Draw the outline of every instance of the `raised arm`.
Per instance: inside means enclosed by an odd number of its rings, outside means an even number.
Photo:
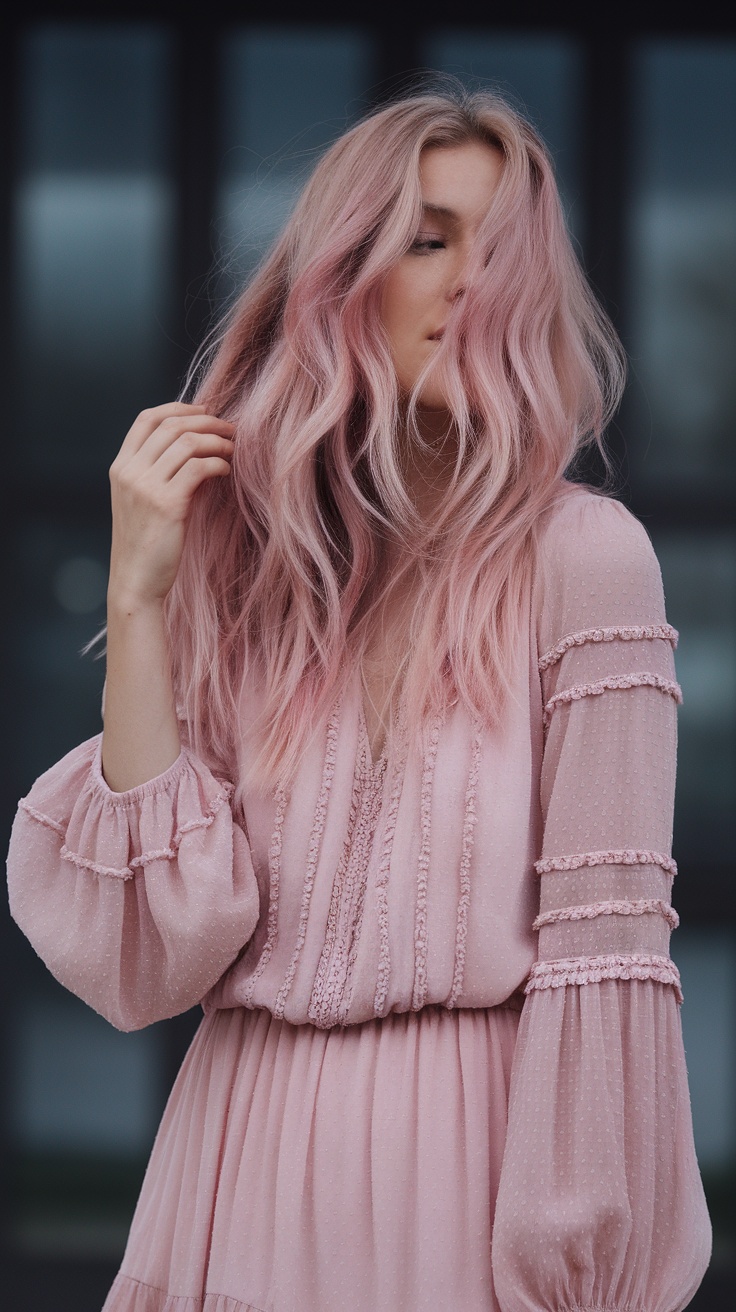
[[[134,1029],[185,1010],[200,1001],[250,938],[258,920],[259,896],[246,836],[233,819],[229,803],[234,783],[216,775],[182,743],[175,711],[163,620],[163,602],[177,572],[190,501],[204,479],[229,472],[230,426],[204,413],[203,408],[175,404],[142,414],[130,430],[111,472],[113,516],[104,733],[80,745],[39,778],[18,807],[8,857],[10,912],[57,979],[121,1029]]]
[[[681,696],[672,658],[677,635],[666,621],[659,565],[644,527],[618,503],[579,494],[560,516],[545,555],[541,582],[540,669],[546,731],[541,787],[545,837],[536,868],[540,888],[539,951],[527,987],[512,1075],[508,1131],[493,1236],[493,1275],[502,1312],[590,1312],[679,1312],[692,1297],[708,1264],[712,1235],[694,1149],[679,1007],[682,997],[678,972],[669,955],[669,931],[679,923],[669,899],[675,868],[671,855],[676,749],[676,708]]]
[[[181,559],[187,522],[196,491],[207,479],[229,475],[233,425],[207,414],[204,407],[173,403],[142,412],[131,427],[110,470],[112,513],[112,541],[108,593],[107,662],[102,767],[106,780],[114,791],[126,791],[165,771],[179,755],[180,743],[164,624],[164,601],[174,582]]]

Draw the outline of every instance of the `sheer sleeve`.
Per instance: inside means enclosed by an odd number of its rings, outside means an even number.
[[[511,1082],[508,1129],[494,1226],[492,1258],[496,1291],[503,1312],[599,1312],[680,1312],[696,1291],[710,1259],[711,1229],[695,1154],[679,1009],[682,998],[679,976],[669,954],[669,935],[679,922],[669,899],[676,868],[671,856],[676,753],[676,715],[681,696],[672,657],[678,634],[666,621],[659,565],[644,527],[618,502],[579,493],[562,513],[543,563],[539,667],[544,709],[545,741],[541,781],[543,847],[535,869],[539,881],[538,956],[527,983]]]
[[[233,818],[230,805],[232,784],[218,778],[186,746],[167,772],[128,792],[112,793],[101,772],[101,738],[101,734],[74,749],[38,779],[20,805],[13,826],[8,858],[10,913],[57,979],[120,1029],[131,1030],[179,1013],[199,1002],[250,939],[258,919],[259,897],[247,837]]]

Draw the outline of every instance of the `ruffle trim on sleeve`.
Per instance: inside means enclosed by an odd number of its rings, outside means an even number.
[[[26,798],[22,798],[19,803],[19,807],[34,820],[52,830],[63,837],[66,831],[64,825],[41,812],[31,805]]]
[[[605,915],[621,915],[638,916],[649,913],[661,914],[673,930],[679,926],[679,917],[673,907],[662,899],[627,899],[603,901],[590,904],[560,907],[538,915],[532,926],[532,930],[538,930],[545,926],[563,921],[576,921],[586,919],[592,919]]]
[[[617,640],[628,641],[662,639],[671,643],[672,647],[676,648],[679,638],[679,632],[668,623],[646,625],[632,625],[610,626],[585,630],[564,636],[556,645],[543,654],[537,663],[540,673],[556,663],[570,648],[588,643],[599,643]]]
[[[183,837],[199,829],[206,829],[211,826],[221,808],[230,798],[234,790],[232,784],[223,782],[219,791],[213,799],[205,814],[180,826],[175,833],[169,846],[149,850],[129,861],[128,865],[121,868],[109,867],[89,859],[63,845],[60,852],[62,859],[71,863],[79,869],[105,876],[127,880],[133,878],[136,870],[144,868],[156,860],[175,860]]]
[[[626,690],[641,686],[650,686],[672,696],[679,705],[683,699],[681,687],[677,681],[665,678],[658,674],[644,671],[621,675],[610,675],[593,682],[578,684],[557,693],[544,706],[544,724],[548,727],[554,711],[558,705],[579,700],[585,697],[600,695],[610,690]]]
[[[181,843],[187,835],[210,827],[235,790],[231,782],[216,778],[187,748],[163,775],[124,793],[114,793],[103,778],[100,765],[101,743],[92,741],[75,750],[38,781],[28,798],[20,799],[19,808],[36,823],[48,828],[63,840],[58,856],[79,870],[108,878],[127,880],[156,860],[175,861]],[[48,813],[47,807],[57,813],[58,819]],[[41,806],[34,805],[30,797],[41,802]]]
[[[605,850],[538,859],[534,864],[534,868],[539,876],[547,873],[572,871],[585,867],[592,867],[600,865],[657,865],[674,877],[677,873],[677,865],[673,858],[663,853],[647,850],[623,849],[619,850]]]
[[[601,982],[608,979],[643,980],[650,979],[673,986],[679,1004],[683,1003],[683,997],[679,972],[671,958],[655,954],[609,954],[591,957],[561,959],[535,962],[524,989],[525,995],[537,990]]]

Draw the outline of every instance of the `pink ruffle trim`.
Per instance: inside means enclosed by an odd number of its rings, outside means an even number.
[[[622,900],[600,901],[596,903],[557,908],[541,914],[533,921],[532,930],[540,930],[543,926],[565,921],[576,921],[586,919],[593,919],[603,915],[629,915],[638,916],[649,913],[660,913],[674,930],[679,924],[679,918],[673,907],[662,899],[630,899]]]
[[[457,905],[455,947],[452,988],[447,1004],[448,1009],[453,1009],[457,1004],[463,990],[466,957],[468,926],[468,916],[472,883],[470,869],[474,839],[474,831],[477,819],[476,802],[483,734],[483,724],[477,716],[473,716],[473,739],[471,763],[466,789],[462,838],[460,874],[460,894]]]
[[[628,641],[662,639],[670,642],[673,648],[677,647],[679,632],[668,623],[663,624],[616,626],[603,627],[581,631],[565,636],[539,659],[537,669],[541,672],[558,662],[569,648],[590,643],[599,643],[617,640]]]
[[[399,715],[399,748],[394,767],[384,830],[380,861],[374,885],[379,934],[379,960],[376,975],[376,985],[374,993],[374,1014],[381,1019],[388,1011],[387,1004],[391,970],[388,899],[387,890],[397,819],[409,749],[408,730],[405,705],[401,704]]]
[[[672,696],[678,704],[683,700],[681,687],[676,681],[665,678],[659,674],[648,672],[636,672],[625,675],[612,675],[593,682],[576,685],[555,694],[546,704],[544,710],[544,724],[549,725],[553,712],[558,705],[579,700],[588,696],[596,696],[610,690],[626,690],[641,686],[650,686]]]
[[[524,990],[525,994],[544,989],[601,982],[608,979],[641,980],[650,979],[673,986],[680,1005],[683,1001],[679,971],[671,958],[655,954],[610,954],[593,957],[572,958],[538,962],[533,966]]]
[[[674,877],[677,873],[676,861],[669,856],[655,851],[645,850],[625,849],[621,850],[606,850],[539,859],[534,864],[534,868],[540,876],[547,873],[573,871],[583,867],[594,867],[600,865],[657,865]]]
[[[41,812],[28,803],[26,799],[22,798],[19,803],[19,807],[23,809],[26,813],[38,822],[52,830],[63,837],[66,831],[64,825]]]
[[[269,850],[269,904],[267,916],[267,935],[260,957],[249,978],[244,993],[243,1006],[251,1007],[255,984],[262,974],[273,952],[277,938],[282,845],[285,814],[290,797],[289,791],[280,781],[275,790],[276,812]]]
[[[428,985],[427,966],[428,936],[428,882],[430,855],[432,797],[434,774],[441,727],[442,715],[435,715],[431,726],[428,747],[424,754],[420,801],[420,820],[421,842],[417,865],[417,887],[415,903],[414,956],[415,961],[412,1000],[412,1009],[418,1011],[425,1005]]]
[[[105,1305],[105,1312],[265,1312],[262,1308],[226,1295],[210,1293],[203,1297],[172,1294],[119,1273],[108,1295]]]
[[[169,847],[151,850],[129,861],[128,865],[120,868],[106,866],[69,849],[64,843],[60,850],[60,857],[81,870],[103,876],[128,880],[133,878],[136,870],[141,869],[156,860],[175,860],[182,839],[188,834],[197,830],[209,828],[223,805],[228,800],[234,791],[232,783],[224,782],[203,816],[185,823],[176,832]],[[63,837],[65,832],[63,825],[35,809],[22,799],[19,805],[34,819]]]
[[[303,885],[299,924],[296,942],[288,968],[274,1005],[273,1014],[278,1020],[283,1018],[287,999],[293,983],[299,959],[306,937],[310,905],[324,829],[328,803],[334,774],[339,726],[345,692],[339,697],[328,723],[326,733],[326,744],[321,784],[313,820],[307,855],[307,867]]]

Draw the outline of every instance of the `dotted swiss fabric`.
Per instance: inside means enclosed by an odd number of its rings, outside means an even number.
[[[112,794],[100,771],[100,736],[80,745],[38,779],[18,808],[8,866],[11,913],[56,977],[120,1028],[133,1030],[202,1002],[206,1016],[172,1095],[142,1191],[126,1256],[104,1312],[432,1312],[440,1306],[488,1312],[680,1312],[697,1288],[710,1257],[710,1226],[695,1156],[680,1018],[682,990],[668,941],[677,924],[672,836],[679,687],[673,658],[679,635],[666,619],[660,570],[646,530],[620,503],[573,488],[540,526],[538,560],[524,607],[529,633],[503,726],[493,733],[457,702],[412,742],[399,713],[380,760],[372,762],[358,678],[349,678],[289,786],[247,794],[241,823],[232,822],[233,779],[221,779],[186,746],[168,772],[128,793]],[[248,759],[261,690],[255,678],[242,703],[242,762]]]

